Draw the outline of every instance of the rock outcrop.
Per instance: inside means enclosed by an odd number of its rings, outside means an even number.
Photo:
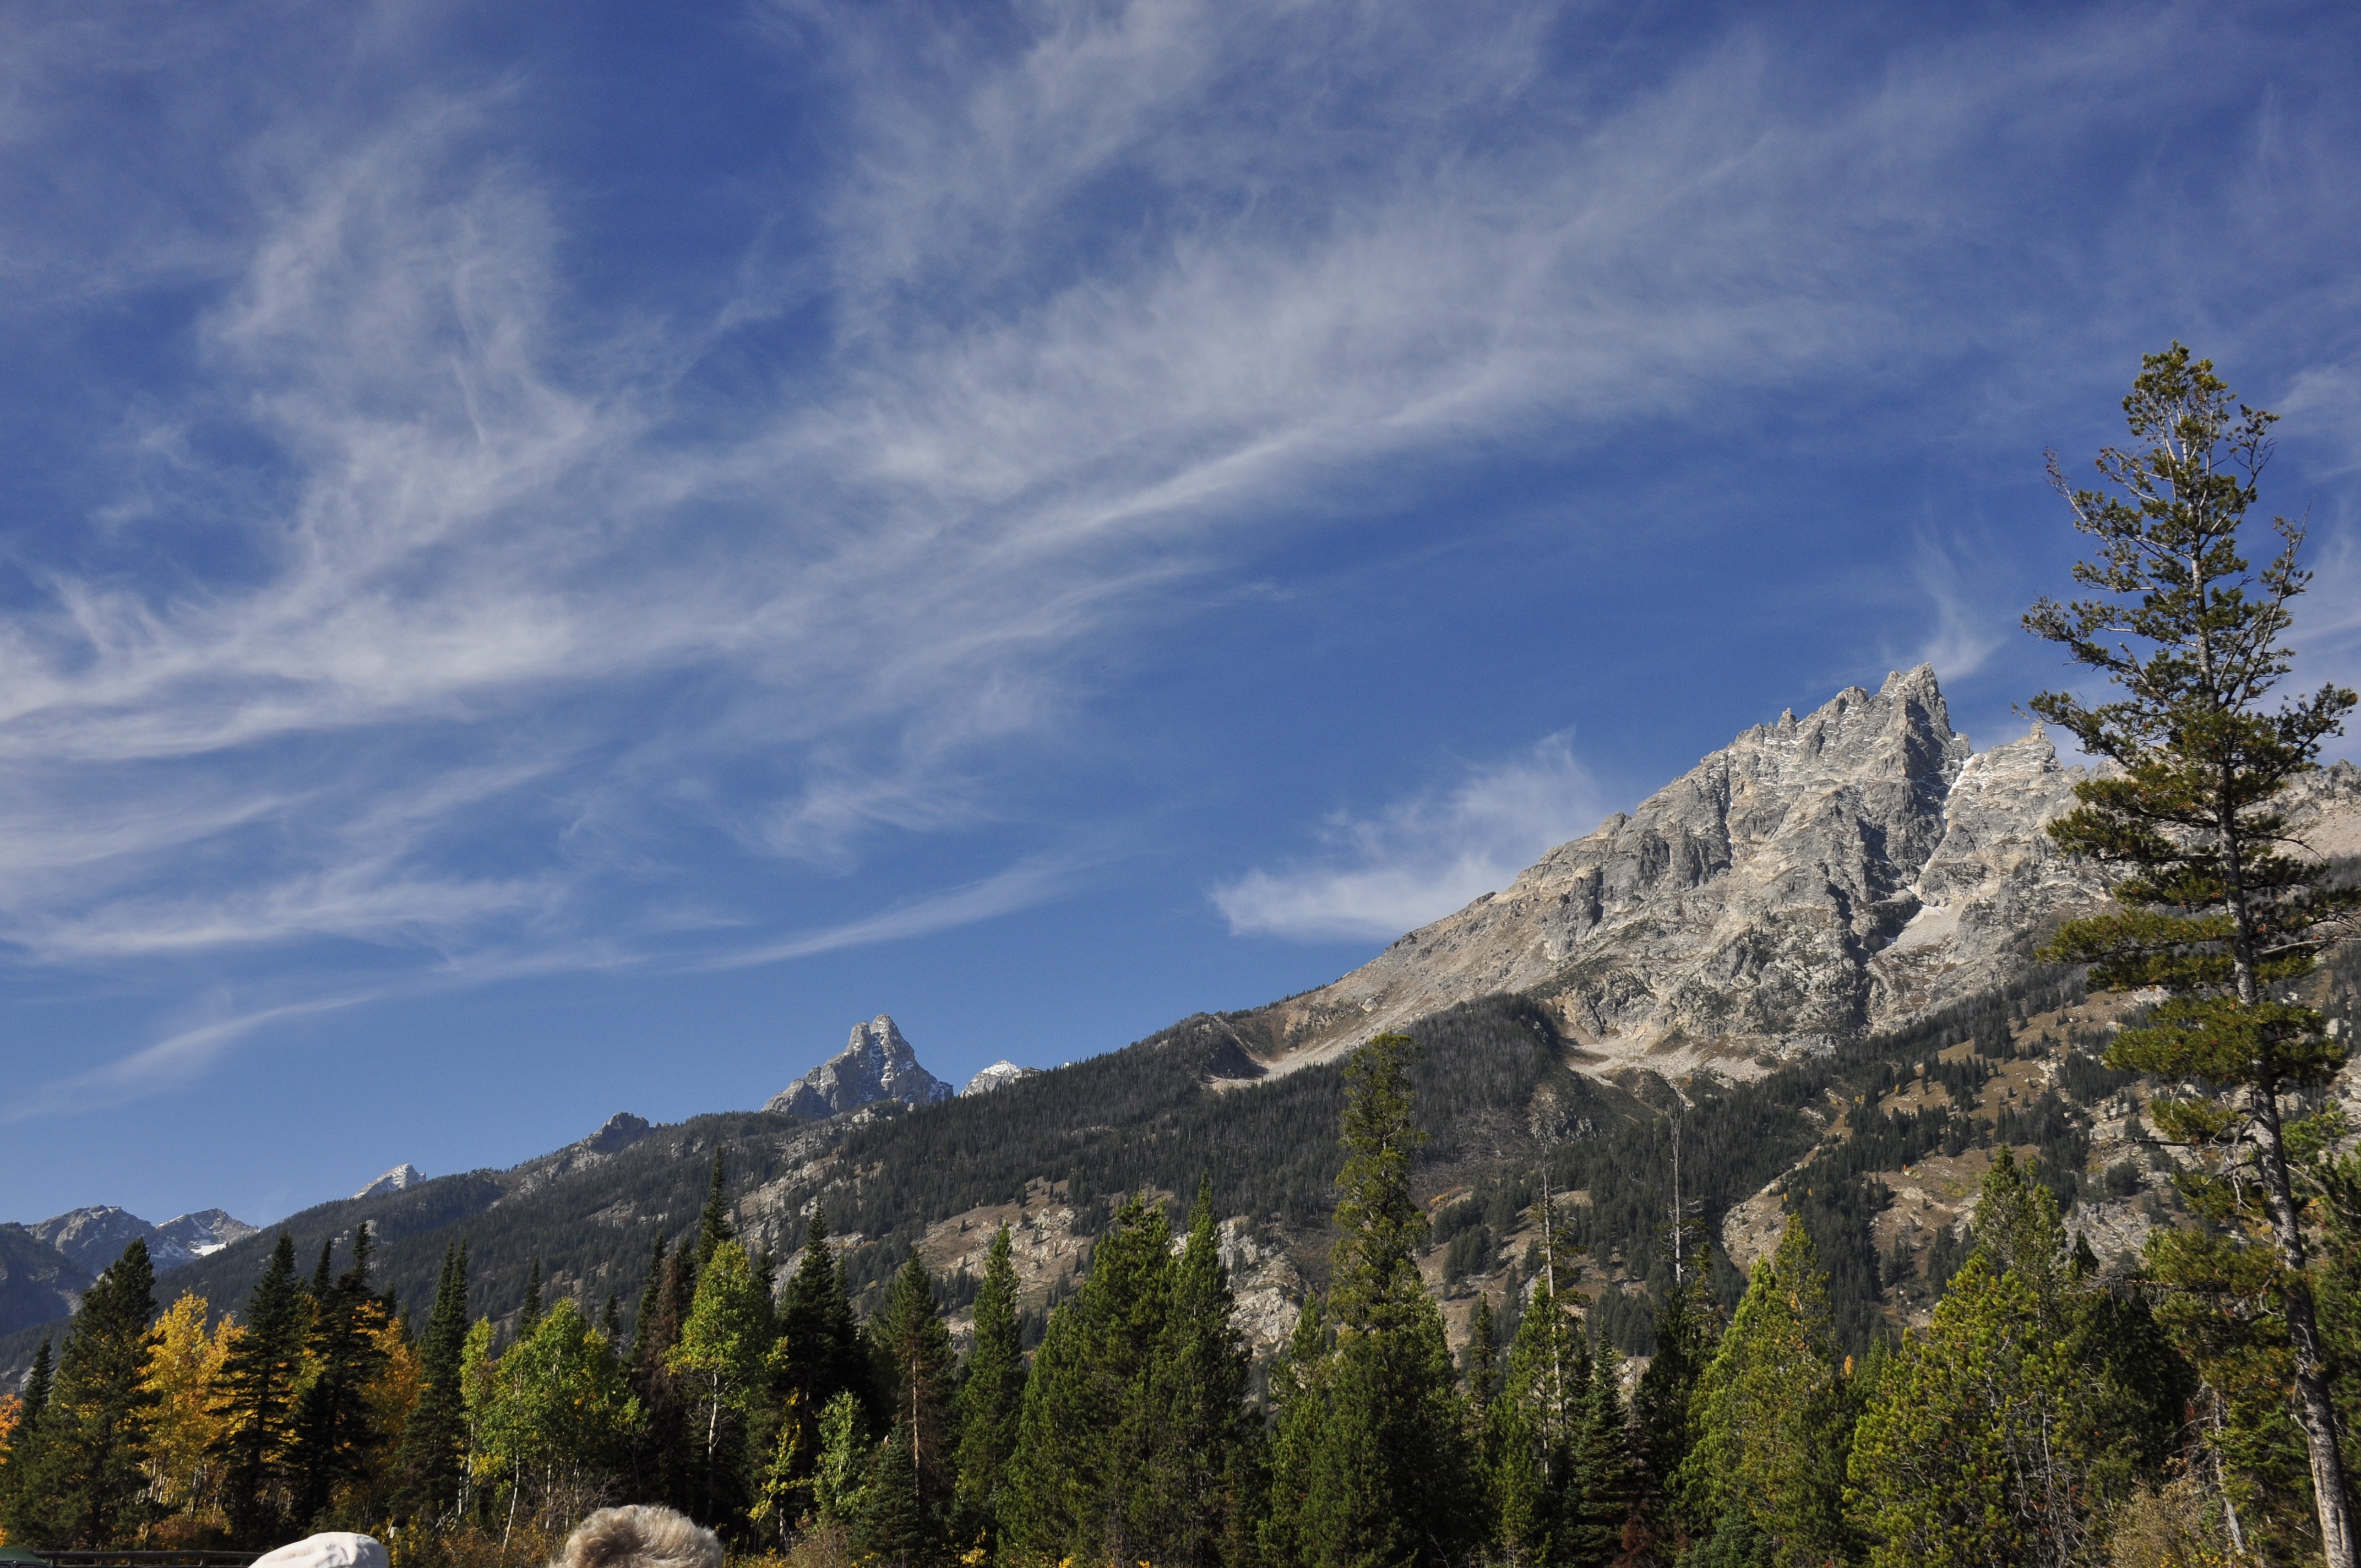
[[[914,1051],[889,1014],[881,1014],[873,1020],[853,1025],[847,1047],[837,1056],[793,1082],[763,1105],[766,1112],[815,1119],[826,1118],[892,1098],[913,1107],[953,1098],[953,1088],[919,1065]]]
[[[1370,963],[1328,986],[1262,1010],[1279,1070],[1336,1056],[1372,1034],[1487,993],[1519,992],[1551,1004],[1599,1072],[1642,1064],[1674,1074],[1708,1067],[1741,1078],[1964,998],[2017,973],[2056,922],[2105,898],[2097,869],[2064,858],[2043,829],[2071,804],[2075,778],[2041,730],[1980,754],[1955,730],[1931,667],[1890,675],[1876,693],[1850,687],[1811,715],[1753,728],[1626,814],[1552,851],[1507,888],[1399,939]],[[2292,792],[2291,815],[2335,854],[2361,822],[2361,774],[2341,763]]]
[[[23,1230],[93,1277],[116,1260],[133,1239],[145,1239],[154,1268],[159,1273],[187,1265],[257,1231],[217,1208],[181,1215],[158,1226],[115,1205],[94,1205],[69,1211]]]
[[[406,1162],[389,1170],[354,1193],[351,1199],[359,1200],[405,1190],[425,1179],[423,1174],[412,1164]]]
[[[978,1071],[959,1092],[963,1096],[988,1092],[1038,1074],[1042,1069],[1019,1065],[1004,1058]]]

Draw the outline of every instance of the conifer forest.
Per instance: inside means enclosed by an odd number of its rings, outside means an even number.
[[[2003,992],[1743,1082],[1698,1080],[1650,1097],[1562,1071],[1546,1014],[1505,996],[1366,1041],[1338,1066],[1212,1096],[1192,1035],[1058,1075],[1058,1127],[1093,1125],[1106,1084],[1146,1109],[1118,1135],[1072,1143],[1058,1178],[1090,1223],[1084,1266],[1028,1305],[1004,1223],[979,1274],[937,1277],[896,1214],[956,1212],[1031,1181],[1047,1156],[970,1105],[930,1108],[855,1127],[840,1151],[863,1181],[804,1207],[777,1247],[732,1216],[742,1172],[718,1140],[696,1221],[640,1236],[634,1299],[554,1288],[513,1236],[498,1261],[524,1272],[515,1310],[472,1313],[489,1261],[460,1234],[398,1289],[368,1220],[300,1247],[291,1229],[237,1254],[238,1294],[165,1296],[142,1241],[105,1268],[0,1409],[0,1523],[11,1546],[263,1549],[321,1528],[375,1533],[401,1568],[533,1563],[587,1511],[616,1501],[668,1503],[717,1530],[741,1562],[1204,1568],[1597,1568],[2355,1563],[2361,1438],[2361,1156],[2331,1084],[2345,1064],[2361,886],[2288,838],[2273,802],[2340,729],[2356,696],[2334,685],[2276,705],[2303,533],[2284,521],[2260,566],[2240,541],[2270,425],[2180,346],[2148,357],[2125,407],[2136,449],[2101,455],[2102,488],[2056,483],[2092,550],[2071,602],[2041,601],[2024,621],[2081,668],[2084,685],[2030,700],[2096,760],[2050,837],[2115,876],[2109,907],[2039,933],[2038,962]],[[1240,1329],[1226,1217],[1325,1223],[1290,1335],[1264,1355]],[[1894,1195],[1874,1174],[1982,1150],[1971,1216],[1913,1255],[1872,1240]],[[2051,1055],[2046,1089],[1984,1118],[1966,1110],[2031,1025],[2103,997],[2119,1010]],[[2073,1220],[2081,1197],[2135,1192],[2155,1172],[2170,1190],[2137,1254],[2103,1259]],[[1476,1128],[1515,1123],[1551,1071],[1581,1136],[1548,1136],[1534,1159],[1475,1158]],[[2133,1106],[2145,1163],[2093,1172],[2085,1108]],[[1724,1217],[1752,1193],[1781,1197],[1758,1256],[1734,1259]]]

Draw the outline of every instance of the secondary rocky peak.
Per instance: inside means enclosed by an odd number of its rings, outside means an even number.
[[[159,1226],[115,1205],[94,1205],[70,1211],[24,1229],[90,1275],[94,1275],[116,1260],[133,1239],[146,1240],[153,1267],[161,1272],[185,1266],[256,1230],[216,1208],[179,1216]]]
[[[846,1048],[837,1056],[793,1082],[764,1104],[765,1112],[819,1119],[893,1098],[914,1107],[952,1098],[953,1088],[924,1069],[891,1016],[881,1013],[873,1020],[854,1025]]]
[[[423,1175],[412,1164],[406,1162],[389,1170],[352,1195],[355,1201],[404,1190],[424,1180]]]
[[[581,1142],[581,1146],[597,1153],[607,1154],[617,1152],[637,1142],[650,1132],[651,1124],[646,1119],[628,1112],[619,1112],[613,1115],[596,1132]]]
[[[1022,1066],[1003,1058],[978,1071],[960,1091],[962,1096],[973,1095],[996,1090],[1039,1073],[1041,1069]]]

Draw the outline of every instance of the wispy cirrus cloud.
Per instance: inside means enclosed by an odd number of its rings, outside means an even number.
[[[1610,809],[1597,781],[1574,755],[1568,737],[1553,737],[1521,757],[1472,771],[1453,785],[1397,800],[1372,816],[1337,815],[1323,825],[1323,852],[1274,870],[1257,869],[1212,890],[1210,896],[1235,935],[1268,935],[1300,940],[1388,938],[1420,927],[1508,883],[1548,849],[1592,829]]]
[[[1945,353],[1980,291],[2009,286],[1983,236],[2022,198],[1992,147],[2085,138],[2185,58],[2185,18],[2110,14],[1896,51],[1874,77],[1769,29],[1738,27],[1636,69],[1566,66],[1546,5],[1411,14],[1136,0],[1109,6],[1020,5],[997,27],[820,4],[757,10],[780,59],[819,52],[843,134],[796,181],[759,185],[796,237],[664,254],[665,291],[600,291],[583,230],[599,182],[515,134],[545,103],[527,77],[286,104],[258,129],[160,50],[141,57],[216,173],[201,203],[77,212],[72,245],[31,240],[38,213],[0,214],[29,285],[69,313],[173,287],[175,375],[143,383],[63,523],[12,547],[25,587],[0,608],[0,938],[26,963],[71,969],[338,940],[448,965],[766,962],[997,916],[1087,875],[1066,850],[1003,853],[1001,872],[888,894],[847,925],[735,890],[722,861],[754,858],[819,888],[878,843],[1024,817],[1022,772],[1080,721],[1091,657],[1277,532],[1423,483],[1430,460],[1598,447],[1642,417],[1697,418]],[[1328,858],[1243,878],[1216,895],[1234,930],[1388,935],[1483,890],[1597,815],[1594,790],[1563,747],[1332,831]],[[115,32],[46,33],[43,60],[88,68]],[[1982,633],[1947,611],[1938,641],[1955,662],[1983,657]],[[73,110],[34,93],[6,112],[62,124]],[[390,48],[368,29],[322,47]]]

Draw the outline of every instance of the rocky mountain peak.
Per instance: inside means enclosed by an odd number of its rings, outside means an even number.
[[[95,1205],[72,1210],[23,1229],[91,1276],[115,1261],[133,1239],[146,1240],[153,1265],[159,1272],[182,1266],[256,1231],[217,1208],[183,1214],[158,1226],[115,1205]]]
[[[951,1086],[925,1069],[891,1016],[881,1013],[873,1020],[853,1025],[846,1048],[836,1057],[791,1083],[764,1105],[765,1112],[820,1119],[894,1098],[914,1107],[954,1097]]]
[[[1038,1074],[1041,1069],[1021,1066],[1005,1058],[979,1070],[959,1092],[963,1096],[987,1092]]]
[[[1326,987],[1263,1009],[1280,1069],[1332,1057],[1379,1031],[1489,993],[1517,991],[1552,1006],[1600,1072],[1642,1064],[1674,1074],[1708,1067],[1740,1078],[1972,995],[2020,971],[2056,921],[2105,898],[2098,869],[2059,854],[2045,828],[2072,804],[2075,780],[2041,729],[1978,754],[1952,727],[1934,671],[1926,665],[1889,674],[1875,693],[1850,686],[1811,713],[1751,728],[1632,809],[1546,854],[1510,886],[1399,939],[1370,963]],[[2361,776],[2342,763],[2290,789],[2290,816],[2322,854],[2361,847]]]
[[[353,1201],[404,1190],[424,1180],[423,1174],[413,1165],[406,1162],[389,1170],[352,1195]]]

